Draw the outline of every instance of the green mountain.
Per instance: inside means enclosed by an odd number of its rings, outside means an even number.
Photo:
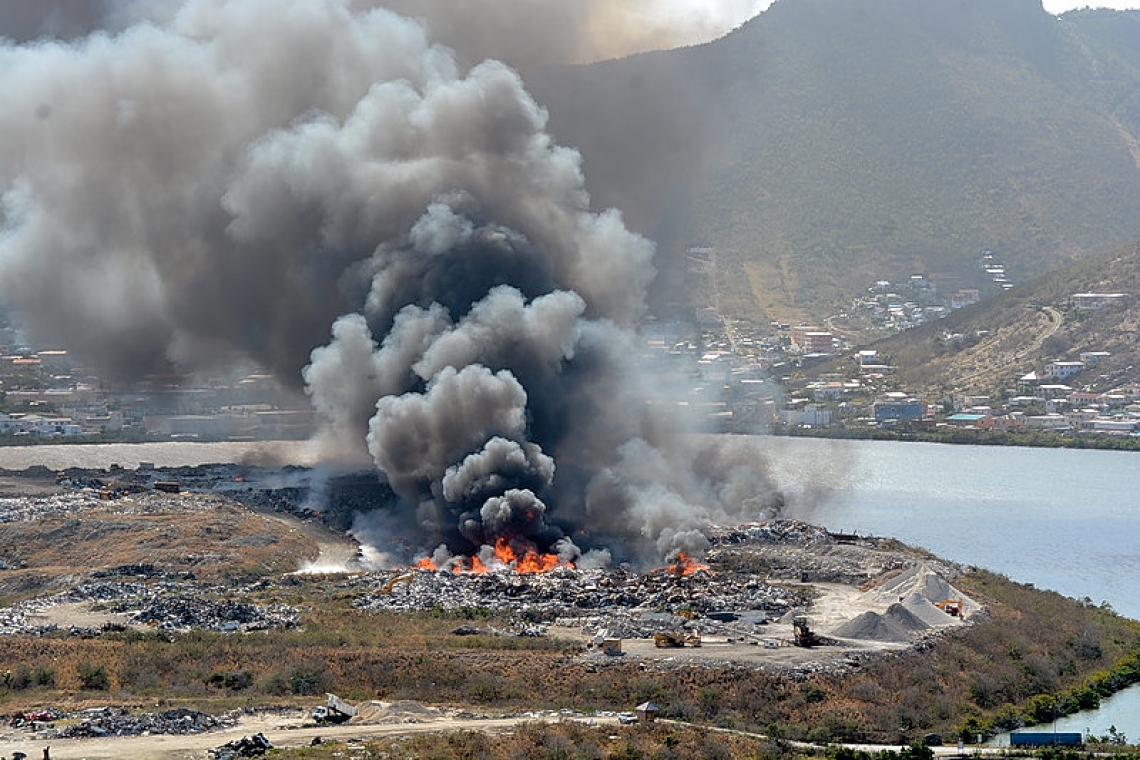
[[[692,305],[707,306],[715,289],[684,269],[684,250],[694,242],[717,249],[716,295],[723,312],[752,319],[817,320],[845,308],[872,281],[925,273],[944,292],[982,283],[977,254],[992,249],[1017,283],[1140,235],[1140,12],[1081,11],[1054,18],[1035,0],[778,0],[770,9],[724,38],[706,45],[527,75],[528,86],[551,113],[551,129],[560,142],[580,148],[595,203],[624,208],[631,225],[660,241],[664,299],[684,292]]]

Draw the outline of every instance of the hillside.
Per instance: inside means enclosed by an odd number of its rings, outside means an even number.
[[[923,272],[945,291],[978,284],[975,257],[991,249],[1005,261],[1015,282],[1120,244],[1140,232],[1136,205],[1140,194],[1140,60],[1137,12],[1080,11],[1053,18],[1032,0],[977,2],[901,0],[782,0],[728,36],[707,45],[591,65],[527,74],[528,86],[550,111],[552,130],[561,142],[581,148],[595,203],[623,207],[631,223],[659,240],[666,286],[679,284],[683,249],[695,242],[718,248],[721,308],[729,314],[759,319],[819,319],[847,307],[851,296],[875,280]],[[682,285],[696,305],[710,300],[700,279]]]
[[[1069,383],[1075,387],[1102,392],[1140,379],[1140,240],[1107,253],[1086,259],[1023,284],[996,298],[954,312],[948,317],[870,344],[895,367],[896,385],[935,396],[946,391],[968,392],[1000,397],[1019,377],[1031,371],[1042,371],[1047,360],[1077,360],[1081,352],[1097,351],[1111,353],[1092,370],[1083,372]],[[1073,293],[1126,293],[1123,304],[1099,310],[1080,310],[1069,303]],[[842,358],[813,368],[813,372],[841,371],[850,366],[850,359]]]

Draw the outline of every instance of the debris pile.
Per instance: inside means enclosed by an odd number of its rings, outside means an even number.
[[[103,506],[96,492],[69,492],[39,497],[8,497],[0,498],[0,523],[8,523],[38,520],[48,517],[74,514],[85,510]]]
[[[897,541],[887,538],[832,533],[823,527],[796,520],[774,520],[769,522],[714,528],[709,533],[710,548],[707,561],[718,563],[744,552],[753,564],[762,564],[769,581],[786,580],[805,583],[838,583],[857,586],[867,583],[887,573],[909,568],[917,564],[915,557],[903,551]],[[961,573],[953,564],[930,561],[931,569],[950,577],[955,577]]]
[[[260,606],[228,599],[214,600],[200,598],[184,593],[158,596],[143,608],[130,612],[131,622],[153,625],[161,630],[178,631],[206,628],[224,631],[247,631],[297,627],[299,615],[294,608],[280,604]],[[120,608],[115,611],[128,611]]]
[[[63,629],[58,624],[42,622],[53,608],[66,604],[88,603],[109,613],[124,616],[129,625],[144,625],[166,631],[185,631],[193,629],[209,629],[225,631],[247,631],[297,627],[299,623],[299,610],[284,604],[259,605],[233,600],[250,592],[252,588],[231,589],[226,587],[164,580],[151,583],[100,581],[80,585],[59,594],[27,600],[0,610],[0,635],[41,635]],[[120,629],[121,625],[112,624],[94,628],[70,626],[66,630],[73,635],[88,637]]]
[[[61,738],[85,738],[109,736],[133,736],[147,734],[188,734],[212,731],[233,727],[237,721],[232,715],[214,716],[184,708],[174,709],[159,713],[146,713],[132,714],[121,708],[106,707],[89,709],[78,714],[82,721],[59,730],[57,736]]]
[[[437,571],[417,571],[412,581],[389,593],[379,593],[389,578],[386,574],[369,575],[366,580],[371,593],[357,601],[356,606],[363,609],[401,611],[479,607],[525,612],[528,620],[549,622],[560,618],[595,615],[604,610],[606,615],[625,613],[632,619],[642,613],[682,608],[703,614],[725,609],[760,611],[775,616],[803,602],[794,592],[769,585],[756,577],[720,576],[700,572],[678,578],[663,572],[639,574],[626,571],[586,570],[559,568],[548,573],[520,575],[507,571],[472,574]]]
[[[211,751],[215,760],[234,760],[238,758],[254,757],[263,755],[273,746],[262,733],[258,733],[251,737],[244,737],[238,740],[229,742]]]

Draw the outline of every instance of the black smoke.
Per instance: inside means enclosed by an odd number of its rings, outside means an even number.
[[[772,490],[759,470],[724,453],[662,432],[675,426],[652,416],[643,400],[654,379],[640,370],[637,331],[654,271],[652,243],[627,229],[618,210],[592,210],[577,151],[556,144],[546,131],[547,113],[527,92],[516,70],[492,60],[465,67],[417,22],[379,8],[359,10],[346,0],[188,0],[149,7],[146,22],[124,23],[127,4],[116,5],[119,26],[68,41],[46,38],[30,45],[0,44],[0,135],[0,294],[38,339],[80,348],[118,376],[131,379],[171,366],[192,372],[238,355],[253,360],[306,391],[325,422],[316,440],[329,459],[373,466],[399,500],[358,523],[358,536],[378,543],[389,532],[407,536],[415,553],[483,555],[500,539],[579,560],[659,558],[679,549],[700,550],[709,523],[763,515]]]

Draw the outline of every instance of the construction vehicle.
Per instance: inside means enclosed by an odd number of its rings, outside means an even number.
[[[963,599],[948,599],[933,603],[937,607],[950,616],[961,617],[963,610]]]
[[[796,646],[807,648],[820,645],[826,642],[811,630],[806,616],[796,616],[793,620],[793,624],[794,642]]]
[[[673,631],[655,634],[653,638],[656,647],[661,648],[679,648],[687,645],[691,647],[701,647],[701,638],[700,634],[696,632]]]
[[[392,594],[395,586],[399,583],[406,583],[409,588],[414,578],[414,573],[409,573],[394,577],[388,581],[380,588],[379,593],[384,595],[388,595]]]

